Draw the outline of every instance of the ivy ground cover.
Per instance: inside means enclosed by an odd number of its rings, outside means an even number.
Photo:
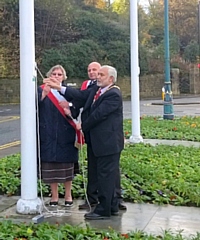
[[[144,202],[164,204],[169,203],[175,205],[185,205],[200,206],[200,149],[192,147],[162,145],[154,146],[142,144],[129,145],[127,144],[121,156],[121,163],[122,186],[124,194],[124,198],[128,201],[135,202]],[[200,117],[184,117],[174,120],[160,120],[159,117],[141,117],[141,132],[144,138],[161,138],[170,139],[185,140],[198,140],[200,135]],[[19,194],[20,186],[20,154],[6,157],[0,160],[0,191],[8,195]],[[84,198],[83,181],[87,179],[86,172],[87,164],[85,146],[80,153],[80,168],[81,172],[74,178],[72,191],[74,198]],[[124,124],[125,136],[131,135],[131,120],[125,120]],[[50,190],[48,186],[43,184],[42,186],[43,194],[49,195]],[[59,188],[60,194],[64,194],[64,190],[61,184]]]
[[[196,141],[200,142],[200,117],[191,117],[183,116],[185,117],[176,118],[173,120],[164,120],[160,117],[142,116],[140,118],[141,130],[141,134],[144,139],[161,139],[182,140]],[[131,124],[132,124],[131,120],[124,120],[124,130],[125,138],[129,138],[131,134]]]

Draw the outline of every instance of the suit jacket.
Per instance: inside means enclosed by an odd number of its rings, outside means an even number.
[[[94,96],[99,87],[95,85],[95,86],[86,90],[79,90],[67,87],[66,91],[64,95],[66,99],[70,98],[71,99],[76,100],[77,104],[82,105],[83,109],[81,116],[82,122],[82,128],[85,137],[86,143],[91,145],[94,153],[97,157],[114,154],[121,152],[124,146],[123,123],[123,107],[122,96],[119,88],[114,85],[112,86],[104,93],[93,103]]]

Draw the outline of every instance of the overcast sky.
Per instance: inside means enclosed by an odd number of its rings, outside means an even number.
[[[138,0],[140,4],[145,5],[149,4],[148,3],[148,0]]]

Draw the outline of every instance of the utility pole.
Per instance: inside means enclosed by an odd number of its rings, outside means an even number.
[[[130,21],[131,49],[131,100],[132,120],[132,134],[129,140],[130,140],[131,143],[136,143],[143,142],[143,138],[140,134],[140,109],[139,88],[139,71],[140,73],[139,66],[139,56],[138,51],[139,53],[138,42],[138,10],[137,1],[134,0],[130,0]]]
[[[36,138],[36,108],[35,104],[36,100],[35,89],[36,80],[35,59],[35,52],[34,19],[34,0],[19,0],[20,20],[20,109],[21,131],[21,197],[17,203],[17,212],[21,214],[31,214],[40,213],[42,209],[42,204],[41,200],[37,196],[37,171]]]
[[[198,5],[198,43],[199,47],[198,60],[198,64],[200,64],[200,0],[199,0]]]
[[[169,40],[169,26],[168,7],[168,0],[164,0],[164,33],[165,51],[165,75],[164,90],[165,88],[164,102],[163,107],[164,105],[164,112],[163,119],[167,119],[172,120],[174,119],[173,106],[173,100],[171,88],[170,69],[170,59]]]

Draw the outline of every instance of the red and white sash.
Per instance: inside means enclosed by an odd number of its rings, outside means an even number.
[[[47,96],[51,101],[54,105],[59,111],[62,115],[70,124],[75,130],[76,132],[76,136],[75,147],[79,148],[85,143],[84,136],[82,132],[82,131],[76,129],[76,125],[74,121],[73,120],[66,117],[64,110],[59,104],[59,102],[55,95],[51,92],[49,92]],[[42,85],[41,86],[42,90],[44,88],[44,84]]]

